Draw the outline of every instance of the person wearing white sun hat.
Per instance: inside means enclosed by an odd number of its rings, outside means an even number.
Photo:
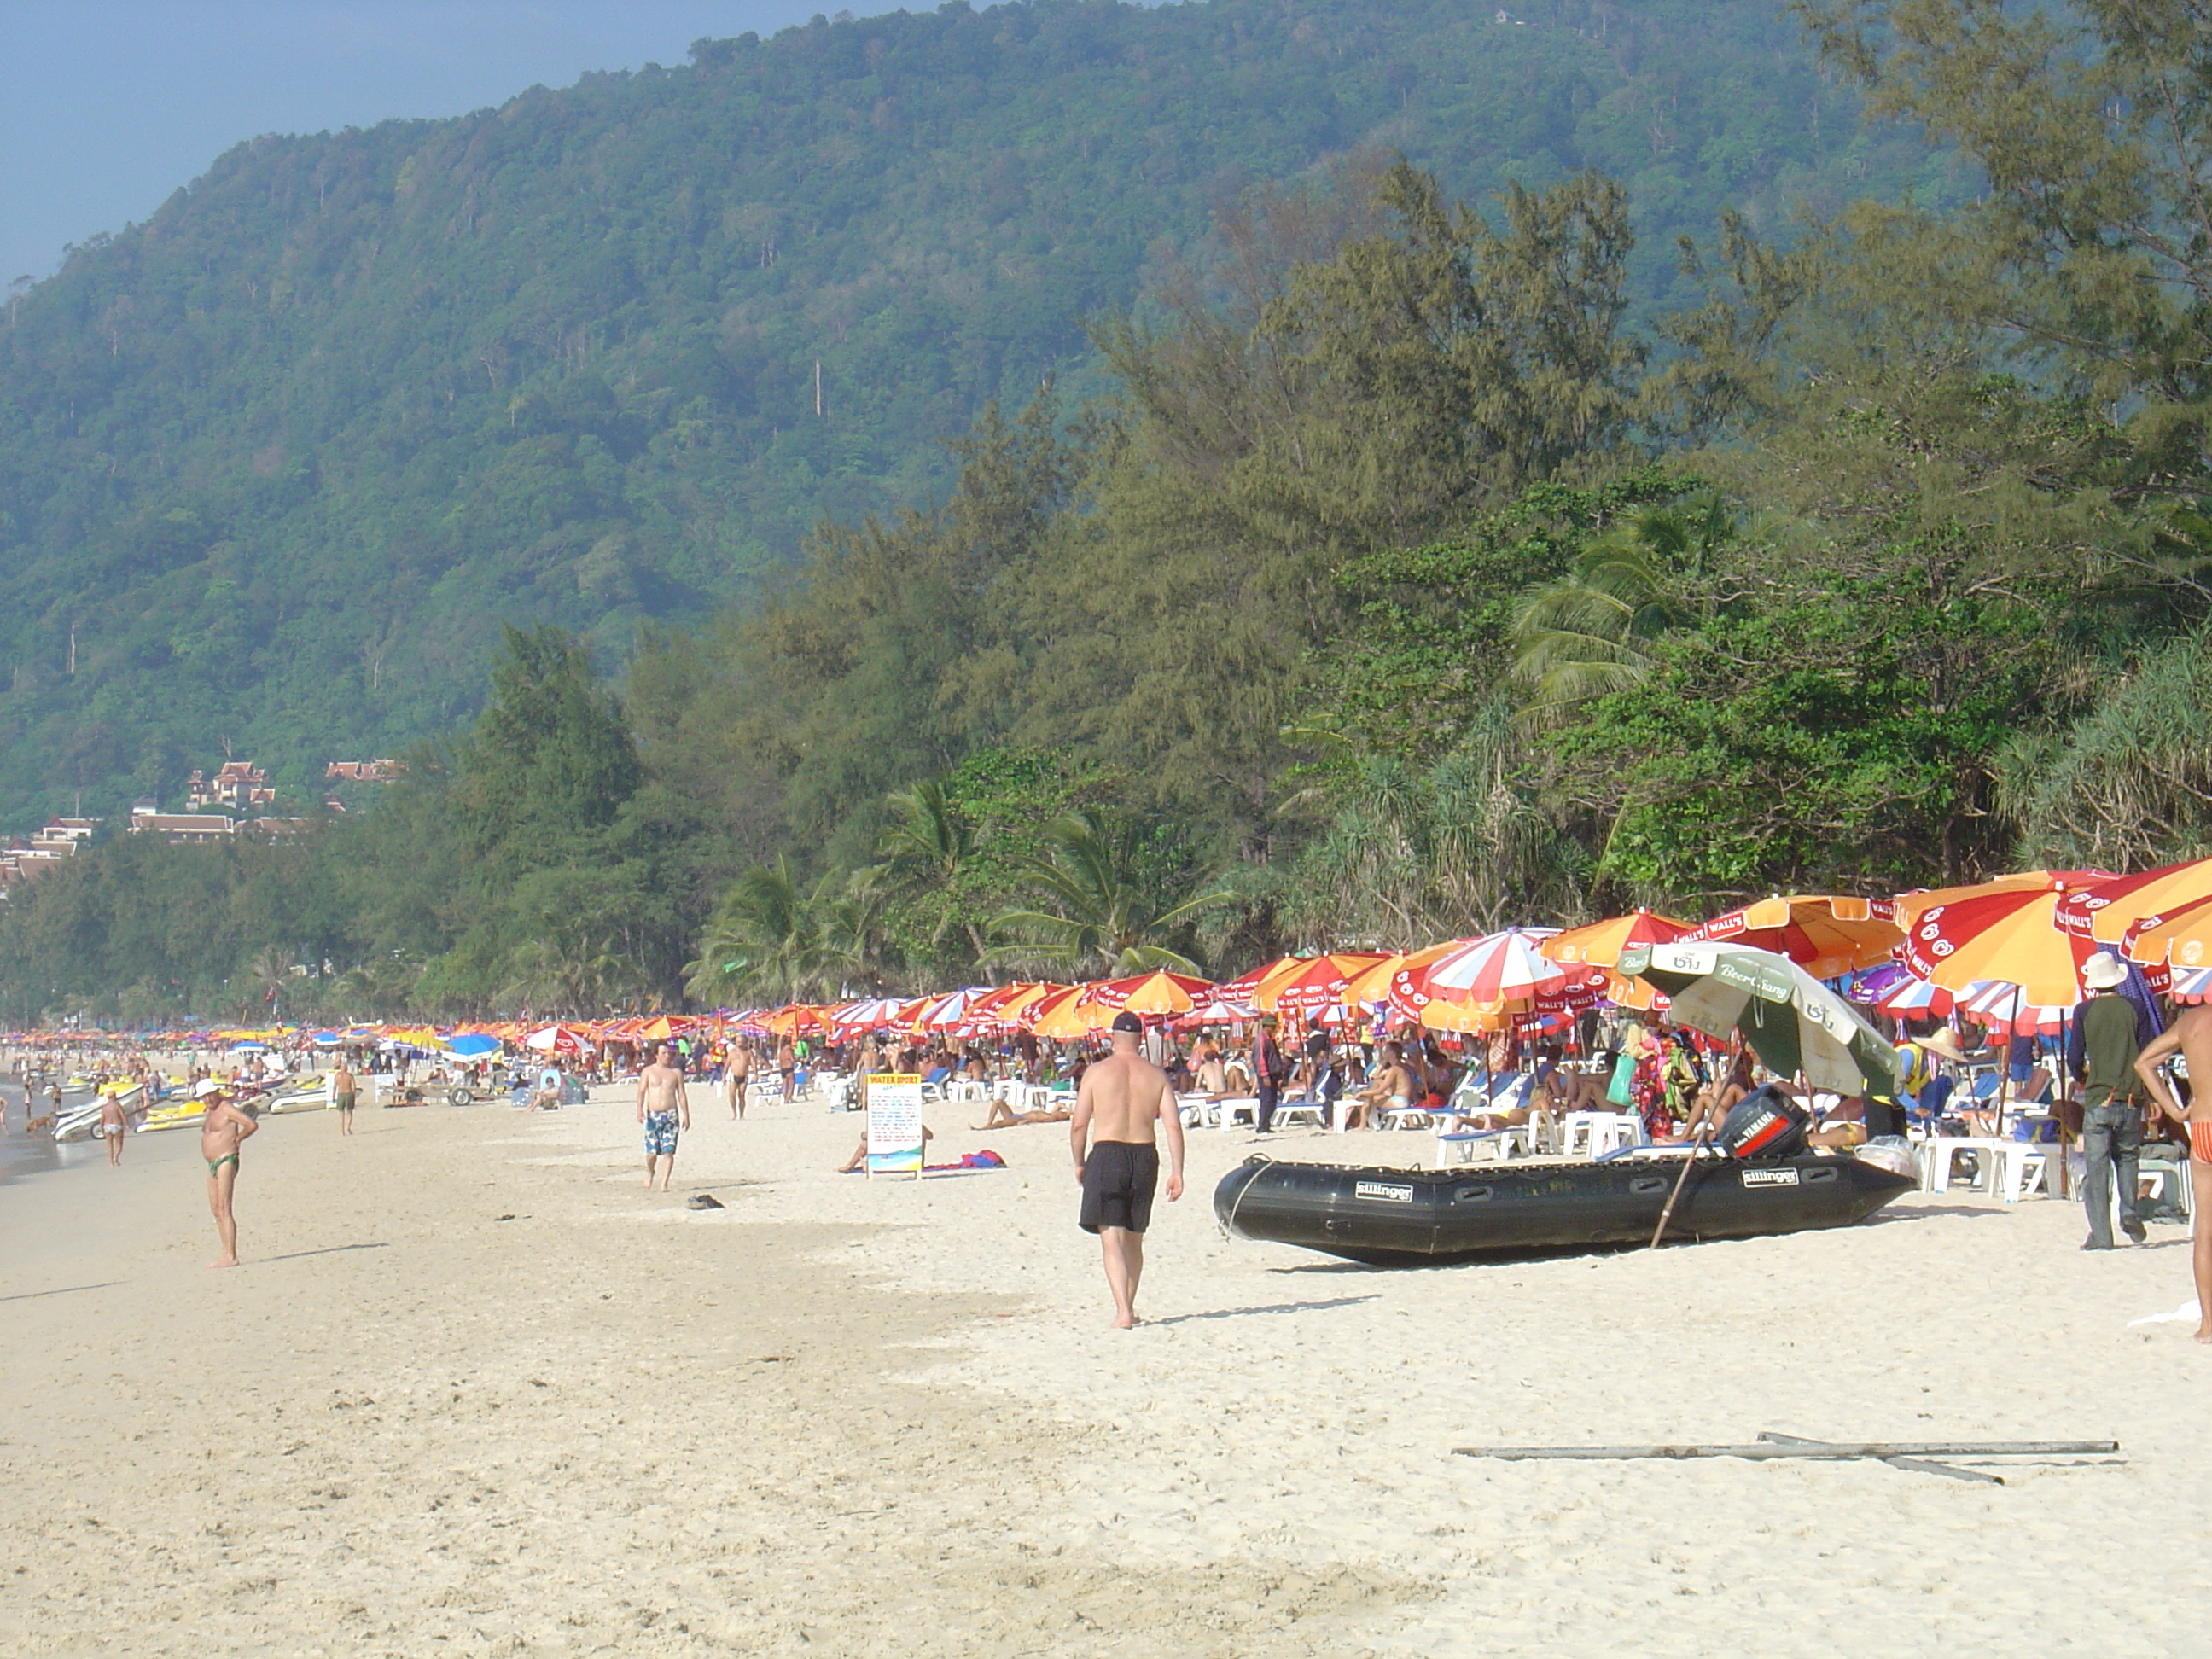
[[[2083,1145],[2087,1168],[2083,1194],[2089,1231],[2084,1250],[2114,1249],[2110,1212],[2116,1176],[2120,1228],[2136,1243],[2145,1242],[2146,1230],[2137,1208],[2138,1162],[2142,1137],[2142,1085],[2134,1068],[2140,1048],[2136,1005],[2116,992],[2127,978],[2127,967],[2113,952],[2100,951],[2081,969],[2082,983],[2093,993],[2078,1015],[2082,1058]]]

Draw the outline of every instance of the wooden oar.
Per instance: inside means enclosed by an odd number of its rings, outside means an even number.
[[[1656,1249],[1659,1245],[1691,1171],[1700,1158],[1711,1127],[1709,1122],[1701,1125],[1680,1172],[1655,1228],[1650,1248]]]
[[[1661,1242],[1692,1169],[1697,1164],[1714,1125],[1710,1115],[1702,1122],[1677,1180],[1656,1226],[1650,1248],[1656,1249]],[[1736,1064],[1742,1054],[1743,1045],[1740,1032],[1737,1040],[1730,1045],[1727,1071],[1722,1074],[1723,1078],[1732,1076]],[[1715,1084],[1716,1097],[1720,1085]]]

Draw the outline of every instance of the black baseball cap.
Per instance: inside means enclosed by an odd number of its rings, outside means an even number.
[[[1114,1031],[1142,1035],[1145,1029],[1141,1018],[1133,1012],[1125,1010],[1117,1013],[1111,1023],[1110,1029]]]

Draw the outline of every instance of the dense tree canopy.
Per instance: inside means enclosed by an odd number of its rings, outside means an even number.
[[[1763,0],[1533,0],[1518,23],[1453,0],[1226,0],[1164,7],[1051,0],[940,8],[698,44],[690,65],[595,76],[458,118],[240,143],[142,225],[80,248],[0,323],[0,821],[19,830],[75,799],[107,813],[146,793],[171,804],[226,739],[310,800],[325,763],[451,736],[477,708],[501,622],[567,627],[611,660],[648,617],[687,624],[774,589],[818,520],[849,524],[940,497],[958,467],[944,450],[994,402],[1016,411],[1053,375],[1080,402],[1106,384],[1085,319],[1136,306],[1141,289],[1255,180],[1295,180],[1344,157],[1401,149],[1486,220],[1456,222],[1431,202],[1431,236],[1290,294],[1267,337],[1286,338],[1419,283],[1428,324],[1458,329],[1456,398],[1486,411],[1452,441],[1502,463],[1549,465],[1586,425],[1618,419],[1617,384],[1583,354],[1613,349],[1608,307],[1662,307],[1679,282],[1668,246],[1728,204],[1776,226],[1795,202],[1944,189],[1945,169],[1907,130],[1863,128],[1857,99]],[[1395,514],[1390,485],[1426,470],[1419,513],[1501,476],[1461,482],[1411,426],[1361,439],[1397,469],[1364,505]],[[1404,331],[1331,371],[1345,397],[1431,372]],[[1492,188],[1545,189],[1587,168],[1604,175],[1538,220]],[[1547,247],[1604,223],[1587,269],[1548,264]],[[1328,445],[1331,406],[1304,402],[1294,440]],[[1553,297],[1595,288],[1601,308],[1553,312]],[[1484,252],[1488,289],[1468,289],[1468,252]]]
[[[1237,191],[1127,306],[1090,317],[1103,379],[1077,375],[980,408],[940,498],[820,526],[790,586],[700,627],[642,629],[614,682],[577,633],[510,628],[475,724],[416,761],[376,807],[286,843],[199,850],[112,841],[19,890],[0,922],[0,997],[112,1012],[242,1006],[269,988],[331,1014],[821,996],[1170,961],[1231,969],[1291,945],[1392,944],[1649,903],[1694,911],[1790,886],[1884,893],[2033,863],[2137,863],[2212,848],[2203,751],[2211,600],[2198,366],[2197,113],[2210,91],[2181,0],[2040,15],[1967,0],[1808,9],[1837,69],[1958,149],[1986,191],[1838,203],[1790,239],[1733,213],[1684,256],[1677,308],[1653,315],[1639,287],[1636,190],[1567,166],[1471,200],[1410,161],[1366,156]],[[2078,155],[2025,139],[2097,122]]]

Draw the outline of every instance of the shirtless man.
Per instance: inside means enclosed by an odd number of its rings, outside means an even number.
[[[100,1116],[100,1133],[106,1143],[107,1159],[111,1166],[119,1165],[126,1121],[126,1115],[118,1092],[111,1091],[103,1096]]]
[[[666,1166],[661,1172],[661,1191],[669,1191],[679,1131],[691,1128],[684,1074],[675,1063],[676,1051],[673,1044],[662,1044],[656,1061],[645,1067],[639,1075],[636,1106],[638,1121],[644,1128],[647,1170],[646,1190],[653,1188],[658,1163],[665,1158]]]
[[[346,1061],[341,1058],[331,1075],[329,1085],[331,1103],[338,1115],[341,1136],[351,1136],[355,1132],[355,1115],[357,1099],[357,1083]]]
[[[1411,1105],[1413,1087],[1409,1072],[1403,1062],[1401,1046],[1394,1041],[1383,1044],[1379,1060],[1368,1086],[1354,1097],[1358,1103],[1346,1115],[1346,1127],[1372,1127],[1375,1115],[1382,1110],[1404,1109]]]
[[[2166,1031],[2142,1048],[2133,1067],[2160,1112],[2185,1126],[2190,1146],[2194,1218],[2192,1265],[2200,1309],[2200,1323],[2195,1335],[2199,1342],[2212,1344],[2212,1004],[2184,1007]],[[2191,1099],[2185,1112],[2160,1066],[2177,1052],[2184,1057],[2191,1081]]]
[[[1156,1127],[1165,1127],[1170,1158],[1166,1193],[1170,1202],[1179,1200],[1183,1189],[1184,1142],[1181,1116],[1165,1075],[1138,1053],[1145,1031],[1139,1017],[1126,1011],[1115,1015],[1109,1032],[1113,1053],[1085,1070],[1070,1129],[1076,1180],[1083,1191],[1079,1224],[1101,1239],[1105,1273],[1115,1305],[1115,1327],[1126,1329],[1136,1325],[1133,1306],[1143,1266],[1142,1236],[1148,1225],[1158,1172]]]
[[[775,1069],[778,1076],[783,1099],[787,1104],[793,1100],[797,1057],[796,1048],[792,1038],[787,1036],[781,1039],[775,1057]]]
[[[237,1235],[233,1203],[242,1141],[258,1131],[256,1121],[230,1103],[220,1085],[203,1082],[199,1091],[205,1101],[202,1133],[202,1155],[207,1164],[210,1201],[223,1255],[211,1267],[224,1268],[238,1267]]]
[[[723,1086],[731,1103],[732,1117],[740,1121],[744,1118],[747,1102],[747,1089],[750,1063],[750,1046],[741,1039],[732,1043],[725,1063]]]

